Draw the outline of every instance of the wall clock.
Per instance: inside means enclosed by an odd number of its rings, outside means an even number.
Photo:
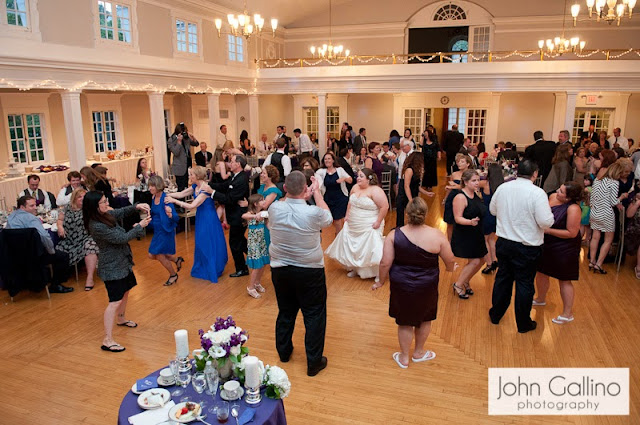
[[[441,104],[446,105],[448,104],[450,100],[448,96],[442,96],[440,100]]]

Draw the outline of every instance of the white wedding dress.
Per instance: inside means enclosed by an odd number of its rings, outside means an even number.
[[[373,200],[366,196],[359,196],[351,195],[349,200],[350,204],[349,217],[343,228],[338,234],[333,242],[325,252],[329,257],[337,261],[349,270],[354,270],[360,277],[364,279],[377,277],[382,256],[384,239],[383,235],[384,219],[377,230],[372,227],[378,217],[379,209]]]

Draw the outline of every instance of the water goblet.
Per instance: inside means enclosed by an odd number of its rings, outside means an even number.
[[[220,401],[217,403],[216,416],[217,418],[219,423],[226,423],[228,419],[229,415],[229,403],[225,401]]]
[[[192,379],[192,383],[193,387],[197,394],[201,395],[204,391],[207,386],[207,381],[204,373],[198,372],[193,375]],[[206,405],[206,401],[201,397],[199,397],[198,403],[203,407]]]
[[[177,386],[180,385],[179,382],[179,363],[177,359],[178,358],[172,357],[169,360],[169,366],[174,376],[174,379]],[[176,388],[175,390],[171,392],[171,395],[175,397],[179,397],[183,395],[184,394],[184,390],[180,388]]]
[[[189,402],[191,401],[191,397],[185,394],[185,393],[187,387],[191,381],[192,378],[190,369],[185,371],[179,371],[178,378],[179,383],[182,387],[184,396],[179,400],[182,402]]]

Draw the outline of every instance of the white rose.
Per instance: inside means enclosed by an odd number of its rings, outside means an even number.
[[[223,348],[218,346],[219,347],[214,347],[213,350],[214,351],[212,355],[216,358],[221,358],[226,356],[226,352]]]
[[[230,354],[235,356],[239,355],[241,350],[241,346],[239,345],[238,345],[230,348]]]

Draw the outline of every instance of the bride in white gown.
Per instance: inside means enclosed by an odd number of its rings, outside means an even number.
[[[371,169],[363,168],[357,174],[357,183],[352,189],[343,228],[325,252],[331,258],[339,262],[349,271],[348,278],[357,275],[364,279],[378,277],[379,264],[382,257],[384,239],[383,235],[384,225],[384,220],[389,208],[387,197],[383,190],[379,187],[376,175]]]

